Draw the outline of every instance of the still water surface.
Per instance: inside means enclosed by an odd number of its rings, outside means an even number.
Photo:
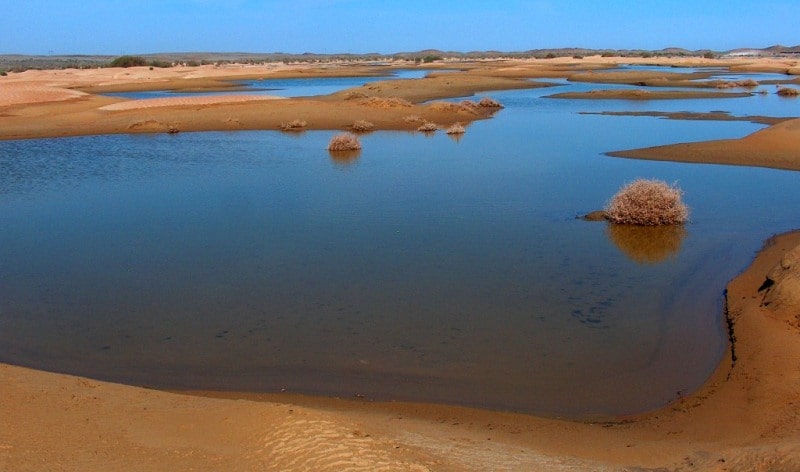
[[[699,387],[721,360],[727,342],[720,304],[725,284],[747,265],[766,237],[797,226],[797,173],[764,169],[624,160],[603,156],[604,151],[685,141],[739,137],[761,128],[750,123],[669,121],[652,118],[581,115],[579,111],[630,110],[631,102],[556,100],[541,97],[586,83],[550,89],[491,93],[508,107],[491,120],[474,123],[458,142],[443,134],[375,133],[362,137],[364,149],[355,159],[335,159],[324,149],[333,132],[308,132],[295,136],[275,132],[183,133],[176,135],[126,135],[0,142],[0,361],[161,388],[300,392],[351,397],[445,402],[579,418],[637,412],[655,408]],[[641,232],[577,220],[574,216],[597,209],[623,184],[639,176],[680,182],[693,213],[686,229]],[[771,96],[750,98],[648,103],[648,110],[731,111],[749,114],[764,107],[799,116],[796,104]]]

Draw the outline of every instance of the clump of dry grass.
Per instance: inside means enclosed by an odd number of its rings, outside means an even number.
[[[424,121],[417,129],[417,131],[428,133],[430,133],[434,132],[438,130],[438,125],[432,122],[428,121]]]
[[[407,100],[397,97],[376,97],[372,96],[362,100],[360,103],[368,106],[385,109],[388,108],[396,108],[411,107],[414,105]]]
[[[606,208],[607,219],[613,223],[650,226],[682,224],[688,221],[689,212],[687,207],[682,200],[683,191],[675,185],[670,185],[663,181],[657,180],[638,179],[626,185],[611,199]]]
[[[747,80],[731,81],[717,81],[713,82],[716,88],[720,89],[739,88],[754,88],[758,86],[758,82],[752,79],[745,79]]]
[[[299,119],[295,119],[287,123],[280,123],[280,129],[284,131],[300,131],[304,130],[308,123],[304,120]]]
[[[464,134],[466,130],[465,130],[464,126],[460,123],[457,122],[452,125],[446,129],[446,134],[453,135]]]
[[[371,122],[364,120],[356,120],[351,126],[351,130],[355,132],[361,133],[365,133],[374,130],[375,125]]]
[[[461,113],[476,114],[475,107],[467,106],[462,103],[442,102],[434,102],[429,105],[429,108],[434,111],[440,112],[455,113]]]
[[[494,99],[493,99],[489,97],[482,97],[478,103],[479,108],[480,107],[487,108],[503,108],[503,105]]]
[[[422,117],[418,115],[408,115],[403,118],[403,120],[407,123],[416,123],[424,121]]]
[[[778,96],[789,97],[796,97],[800,95],[800,90],[793,88],[786,87],[782,87],[776,92]]]
[[[362,147],[358,137],[351,133],[344,133],[335,136],[331,139],[328,146],[328,150],[333,152],[348,151],[353,151],[360,150]]]

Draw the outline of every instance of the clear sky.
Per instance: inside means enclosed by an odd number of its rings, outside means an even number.
[[[765,47],[777,44],[792,46],[800,44],[800,30],[797,26],[800,0],[728,1],[690,0],[502,0],[412,0],[390,1],[339,0],[0,0],[0,53],[41,54],[105,54],[114,55],[159,52],[245,52],[390,53],[431,48],[464,52],[476,50],[520,51],[543,48],[574,47],[625,49],[659,49],[672,46],[696,49],[726,50],[741,47]]]

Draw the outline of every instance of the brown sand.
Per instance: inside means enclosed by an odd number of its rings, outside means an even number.
[[[634,150],[613,152],[608,154],[617,157],[699,163],[707,163],[767,167],[791,170],[800,170],[800,118],[784,121],[740,139],[711,141],[668,145]]]
[[[750,268],[728,286],[728,308],[734,326],[736,363],[726,360],[703,389],[657,412],[612,423],[588,424],[537,418],[531,416],[436,405],[368,402],[281,396],[262,397],[242,395],[240,400],[174,394],[106,383],[0,364],[0,414],[4,427],[0,429],[0,470],[421,470],[639,470],[666,466],[667,470],[800,470],[800,297],[796,297],[800,276],[800,231],[771,240]],[[775,282],[767,293],[757,291],[768,274]]]

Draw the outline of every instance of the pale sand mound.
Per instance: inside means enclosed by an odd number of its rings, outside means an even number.
[[[0,106],[41,103],[70,100],[89,96],[82,92],[43,85],[39,85],[20,83],[8,83],[0,87]]]
[[[739,139],[677,144],[608,153],[609,155],[617,157],[684,162],[722,164],[766,167],[793,170],[800,170],[800,118],[782,122]]]
[[[257,95],[216,95],[214,96],[180,97],[158,98],[153,99],[131,100],[104,106],[99,108],[100,110],[115,111],[164,107],[187,106],[193,106],[247,102],[262,100],[267,100],[284,99],[284,97]]]
[[[785,254],[779,263],[767,275],[765,282],[762,286],[765,291],[763,302],[764,306],[769,306],[772,310],[781,309],[784,313],[788,311],[796,314],[786,321],[800,329],[800,246]]]

